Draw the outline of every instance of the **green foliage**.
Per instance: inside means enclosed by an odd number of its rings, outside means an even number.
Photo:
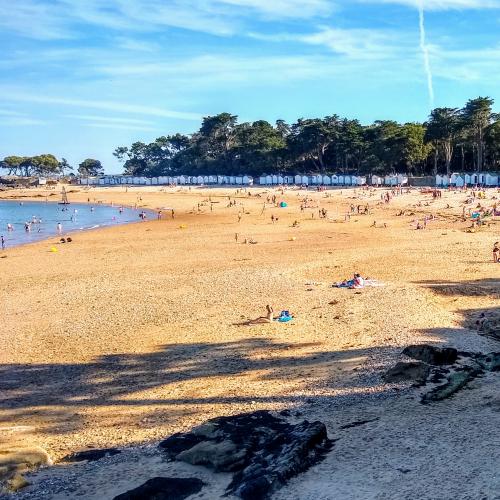
[[[95,176],[102,175],[104,172],[101,162],[97,160],[89,158],[80,163],[78,169],[78,173],[83,176]]]

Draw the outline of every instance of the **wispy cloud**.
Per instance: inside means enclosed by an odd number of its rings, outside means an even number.
[[[305,44],[323,46],[335,53],[355,59],[386,59],[404,49],[406,42],[404,38],[401,34],[374,29],[343,29],[326,26],[322,26],[316,31],[309,33],[279,33],[270,35],[257,33],[250,33],[249,36],[256,39],[273,42],[299,42]]]
[[[103,122],[124,124],[147,125],[152,125],[152,121],[139,119],[122,117],[114,117],[98,115],[68,114],[64,117],[79,120],[97,122]]]
[[[132,130],[145,131],[154,131],[158,130],[158,127],[153,125],[155,124],[149,120],[138,119],[134,118],[110,116],[96,115],[67,114],[63,117],[82,122],[84,126],[98,128]]]
[[[159,129],[154,127],[150,127],[138,125],[124,124],[110,122],[110,123],[97,122],[93,123],[92,122],[88,123],[85,123],[84,126],[89,127],[95,128],[112,129],[128,130],[145,131],[158,131]]]
[[[435,11],[457,9],[455,10],[476,9],[496,9],[500,8],[500,0],[359,0],[366,3],[391,4],[397,4],[415,8],[422,6],[423,9],[427,11]]]
[[[125,113],[137,114],[147,116],[153,116],[167,118],[173,118],[183,120],[189,120],[198,121],[202,115],[197,113],[183,112],[149,106],[128,104],[112,101],[90,100],[48,96],[31,94],[14,91],[9,91],[5,89],[2,93],[3,98],[9,100],[42,104],[51,104],[71,107],[97,109]]]
[[[0,1],[0,26],[7,30],[16,32],[26,37],[48,40],[85,36],[84,25],[91,25],[121,32],[125,31],[129,33],[153,32],[167,28],[177,28],[223,36],[241,33],[245,20],[252,20],[257,16],[263,20],[296,19],[307,19],[324,16],[330,13],[334,4],[331,0],[271,0],[133,0],[109,0],[105,2],[98,0],[17,0],[14,2]]]

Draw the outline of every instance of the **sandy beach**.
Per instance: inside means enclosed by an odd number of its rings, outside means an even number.
[[[499,460],[500,376],[490,372],[451,398],[427,407],[418,402],[419,388],[383,382],[381,374],[400,360],[403,347],[418,343],[452,346],[460,350],[489,353],[500,350],[498,342],[479,333],[475,323],[482,312],[498,318],[500,303],[500,265],[492,262],[491,249],[500,236],[500,220],[493,218],[477,232],[466,232],[470,222],[461,219],[466,192],[446,192],[438,199],[414,189],[383,204],[380,197],[385,190],[280,191],[257,187],[237,193],[235,189],[169,188],[68,188],[69,201],[135,206],[162,211],[162,219],[74,234],[72,244],[57,244],[57,238],[4,251],[0,260],[2,328],[0,332],[0,446],[4,449],[26,446],[43,448],[55,463],[69,453],[87,448],[149,446],[175,432],[185,431],[212,417],[262,409],[292,411],[304,418],[322,420],[337,441],[326,459],[276,493],[275,499],[386,498],[500,498]],[[118,479],[112,483],[90,466],[78,466],[74,492],[87,498],[112,498],[164,467],[152,456],[145,471],[136,471],[123,457],[109,459],[109,467]],[[50,478],[62,478],[68,468],[55,467],[34,475],[20,497],[35,498]],[[356,271],[384,285],[356,290],[332,288],[331,284],[351,277]],[[290,309],[296,319],[286,324],[253,321],[265,315],[267,303],[277,312]],[[44,199],[51,191],[23,190],[0,192],[0,198]],[[351,204],[369,206],[370,214],[345,216]],[[220,485],[215,484],[198,498],[218,498]],[[425,230],[416,230],[414,220],[434,215]],[[274,195],[288,205],[281,209],[265,201]],[[339,430],[354,420],[371,420],[367,425]],[[489,189],[484,205],[492,205],[497,192]],[[327,209],[327,218],[319,218],[318,209]],[[59,498],[53,491],[43,498]],[[308,208],[299,209],[306,196]]]

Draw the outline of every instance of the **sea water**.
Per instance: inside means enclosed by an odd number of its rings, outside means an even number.
[[[58,225],[60,223],[62,236],[79,231],[113,225],[141,221],[140,214],[142,210],[136,210],[131,208],[98,204],[80,204],[74,203],[63,205],[51,202],[9,201],[0,201],[0,233],[4,238],[6,248],[22,244],[38,241],[53,236],[59,236]],[[12,225],[14,231],[8,231],[8,224]],[[150,219],[152,212],[145,211]],[[30,231],[25,230],[28,223]]]

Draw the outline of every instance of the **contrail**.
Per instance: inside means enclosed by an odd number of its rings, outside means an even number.
[[[424,66],[427,78],[427,82],[429,97],[429,102],[432,109],[434,106],[434,97],[433,78],[430,64],[429,55],[429,51],[426,42],[425,22],[424,13],[423,0],[418,0],[419,19],[420,37],[420,49],[421,49],[424,61]]]

